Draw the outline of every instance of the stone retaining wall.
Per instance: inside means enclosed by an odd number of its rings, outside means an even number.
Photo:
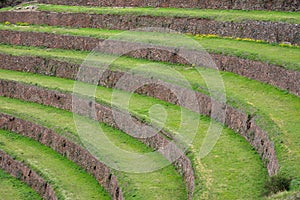
[[[210,56],[216,64],[219,70],[231,72],[242,76],[269,84],[284,90],[286,90],[300,97],[300,72],[286,69],[283,67],[265,63],[258,61],[249,60],[232,56],[228,56],[223,54],[215,54],[211,53]],[[44,33],[19,32],[15,31],[0,31],[0,42],[14,45],[41,46],[52,48],[73,49],[90,51],[97,47],[103,40],[94,38],[77,36],[58,35],[54,34]],[[179,56],[176,48],[168,48],[168,50],[157,48],[153,45],[143,44],[145,45],[139,44],[139,51],[131,51],[127,50],[138,44],[129,42],[111,41],[118,44],[112,44],[111,47],[101,48],[104,53],[122,55],[124,54],[136,58],[143,58],[151,60],[184,64],[189,64]],[[64,62],[60,62],[46,59],[31,57],[13,57],[2,54],[0,54],[0,66],[7,69],[18,68],[25,66],[31,73],[35,65],[44,70],[47,68],[50,74],[54,73],[61,77],[69,76],[71,73],[73,78],[78,72],[70,70],[75,66]],[[119,46],[121,48],[115,48],[115,46]]]
[[[43,199],[48,200],[57,200],[57,198],[53,189],[51,185],[40,176],[38,174],[23,163],[15,160],[10,156],[4,152],[5,151],[0,150],[0,168],[2,169],[14,177],[24,182],[28,185],[39,194],[40,194]],[[3,120],[4,119],[0,118],[0,124],[2,124]]]
[[[203,115],[209,116],[218,120],[219,115],[211,116],[213,104],[220,109],[222,109],[226,114],[224,123],[230,128],[239,133],[252,145],[261,156],[268,170],[269,175],[275,175],[279,168],[273,143],[269,139],[266,133],[258,126],[257,126],[253,117],[246,114],[227,105],[220,104],[207,96],[197,92],[196,95],[199,105],[199,110],[192,110]],[[11,81],[0,80],[0,95],[29,101],[60,108],[71,111],[72,109],[72,98],[71,94],[66,94],[56,91],[48,90],[37,87]],[[114,118],[110,109],[100,104],[95,104],[96,116],[90,113],[88,113],[92,105],[90,101],[81,101],[79,106],[75,106],[80,108],[77,112],[86,116],[93,117],[100,121],[108,124],[114,127],[120,128],[120,124],[125,126],[126,130],[128,122],[127,116],[119,113],[120,117],[123,121],[117,125],[114,121]],[[179,104],[178,100],[171,91],[179,90],[185,96],[189,96],[191,91],[189,91],[183,88],[176,87],[171,90],[158,82],[158,84],[149,84],[139,88],[137,93],[148,95],[175,104]],[[161,135],[157,134],[142,141],[155,149],[165,146],[168,142]],[[107,80],[101,80],[101,84],[105,85],[109,87],[115,84],[120,76],[124,74],[118,74],[120,75],[106,76]],[[191,176],[187,176],[193,172],[187,171],[184,177],[189,177],[185,180],[190,180]],[[132,79],[138,81],[143,78],[133,76]],[[133,121],[138,124],[143,123],[133,117]],[[190,169],[189,166],[184,169]],[[190,162],[186,165],[190,166]],[[116,73],[114,72],[106,72],[109,73]]]
[[[13,45],[36,46],[41,46],[50,48],[54,48],[81,50],[86,50],[90,51],[94,49],[99,43],[99,42],[103,41],[102,39],[98,39],[94,38],[77,36],[64,35],[60,35],[47,33],[29,32],[9,31],[1,31],[0,29],[0,43],[13,44]]]
[[[99,183],[101,185],[109,192],[113,199],[118,200],[124,199],[122,193],[122,191],[118,184],[117,179],[112,173],[110,169],[94,157],[86,150],[82,148],[78,145],[61,136],[57,134],[53,131],[47,128],[35,124],[31,122],[27,121],[4,114],[0,113],[0,128],[17,133],[24,136],[31,138],[51,148],[57,152],[67,157],[67,158],[75,163],[92,175],[94,176]],[[16,168],[11,168],[9,173],[19,173],[19,170]],[[14,88],[7,88],[9,90],[13,92]],[[36,189],[41,189],[41,193],[43,188],[44,187],[39,187]],[[28,170],[24,170],[27,177]],[[47,184],[42,184],[47,188]],[[3,81],[1,85],[3,87]],[[3,92],[1,95],[5,95]],[[46,94],[47,92],[43,93]]]
[[[153,27],[168,28],[172,30],[184,33],[201,34],[216,34],[222,36],[227,36],[253,39],[279,43],[284,42],[300,45],[300,24],[291,24],[280,22],[249,21],[241,22],[225,22],[206,19],[183,17],[161,17],[145,16],[123,15],[116,15],[104,14],[100,15],[96,14],[76,13],[61,13],[41,11],[35,11],[31,12],[25,11],[3,11],[0,16],[0,22],[8,21],[13,23],[20,22],[27,22],[33,24],[46,24],[52,26],[58,26],[85,27],[111,29],[130,30],[138,28]]]
[[[145,7],[149,6],[154,7],[168,7],[191,8],[216,9],[231,9],[254,10],[270,10],[293,11],[300,11],[300,2],[296,0],[250,0],[252,1],[244,0],[146,0],[130,0],[126,1],[120,0],[108,0],[104,1],[96,0],[81,0],[77,1],[63,0],[39,0],[40,3],[55,4],[71,5],[94,6],[109,6],[116,7],[114,6],[123,7]]]
[[[0,80],[0,96],[4,96],[12,98],[16,98],[27,101],[50,106],[74,112],[81,115],[89,117],[109,125],[113,127],[124,131],[129,134],[135,134],[130,132],[130,131],[134,130],[133,126],[138,125],[142,127],[144,123],[133,117],[132,119],[134,123],[132,124],[126,115],[120,111],[116,114],[110,108],[97,103],[93,104],[95,107],[95,113],[90,113],[90,107],[92,106],[92,102],[88,99],[84,99],[78,98],[75,107],[79,109],[73,110],[72,107],[72,95],[60,92],[45,89],[12,81]],[[164,137],[165,133],[161,130],[160,134],[151,134],[151,137],[136,138],[148,146],[159,151],[162,155],[171,161],[169,158],[177,158],[173,163],[177,170],[183,177],[188,189],[188,198],[191,199],[194,191],[194,174],[191,162],[183,152],[174,144],[170,142]],[[61,145],[61,143],[67,143],[66,139],[60,138],[57,136],[53,137],[48,136],[58,142],[39,141],[50,145],[57,151],[65,155],[66,154],[69,159],[77,163],[82,167],[91,173],[90,171],[90,165],[84,165],[85,162],[83,158],[90,158],[84,154],[82,149],[78,150],[68,150],[68,147],[78,148],[75,144],[71,143],[66,145]],[[97,180],[101,180],[106,189],[111,189],[109,185],[105,185],[108,175],[109,174],[103,174],[100,179],[97,176]],[[147,128],[137,130],[143,135],[149,135]],[[102,166],[96,166],[100,170],[99,173],[107,172],[108,169],[102,170],[104,165],[100,163]],[[76,156],[78,151],[82,152],[78,155],[84,155],[82,158],[80,156],[78,161]],[[118,124],[115,120],[115,114],[120,119]],[[94,158],[87,159],[87,162],[90,161],[96,162]],[[32,130],[29,125],[29,130]],[[120,192],[118,187],[118,194]]]

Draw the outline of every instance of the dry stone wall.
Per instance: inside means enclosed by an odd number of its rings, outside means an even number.
[[[239,133],[252,145],[261,156],[268,170],[269,175],[275,175],[279,169],[279,165],[273,143],[269,139],[266,132],[265,132],[258,126],[257,126],[253,117],[246,114],[227,105],[220,104],[209,97],[200,93],[195,93],[200,106],[199,110],[192,110],[203,115],[209,116],[218,120],[218,116],[211,116],[213,104],[225,111],[226,115],[224,124],[225,124],[230,128]],[[0,95],[43,104],[71,111],[72,109],[72,95],[37,87],[11,81],[0,80]],[[94,118],[98,120],[114,127],[119,128],[120,124],[116,124],[111,109],[100,104],[95,104],[96,115],[88,112],[92,104],[89,100],[80,100],[79,104],[76,107],[80,108],[77,113]],[[150,84],[139,88],[138,93],[155,97],[171,103],[178,104],[178,100],[172,91],[160,84]],[[166,146],[169,142],[158,134],[141,141],[155,149]],[[189,160],[185,159],[187,167],[182,168],[188,170],[183,172],[186,180],[194,179],[190,170],[190,164]],[[125,129],[128,122],[127,117],[120,112],[121,125],[125,125]],[[106,84],[109,87],[118,81],[116,80],[109,79]],[[133,119],[135,123],[142,123],[137,119]],[[184,92],[188,95],[189,91],[182,89],[182,92]],[[139,77],[133,77],[134,80],[139,80]],[[110,77],[120,77],[119,75],[115,75]],[[102,80],[102,84],[105,84],[106,80]],[[180,164],[177,169],[181,169]],[[107,72],[111,74],[116,72]]]
[[[26,22],[34,24],[45,24],[53,26],[89,27],[96,28],[130,30],[138,28],[152,27],[169,28],[169,29],[184,33],[201,34],[216,34],[222,36],[227,36],[245,38],[249,38],[271,42],[279,43],[284,42],[300,45],[300,24],[291,24],[280,22],[250,21],[240,22],[225,22],[199,18],[179,17],[174,18],[170,17],[137,16],[129,15],[116,15],[104,14],[100,15],[96,14],[76,13],[60,13],[41,11],[28,12],[26,11],[6,11],[1,13],[0,22],[8,21],[13,23],[20,22]]]
[[[15,45],[34,46],[42,46],[50,48],[75,49],[73,50],[92,50],[103,40],[94,38],[87,37],[60,35],[45,33],[41,33],[10,31],[0,31],[0,42],[3,43],[11,44]]]
[[[28,185],[39,194],[40,194],[43,199],[48,200],[57,200],[57,198],[53,189],[52,186],[39,175],[29,167],[23,163],[14,159],[9,155],[4,152],[4,151],[0,150],[0,168],[2,169],[14,177],[24,182]],[[0,124],[2,124],[4,119],[0,116]]]
[[[19,134],[33,139],[51,148],[57,152],[65,156],[95,177],[99,184],[103,186],[110,194],[115,200],[122,200],[123,198],[122,191],[118,184],[117,179],[112,173],[110,169],[94,157],[86,150],[82,148],[78,145],[61,136],[57,134],[53,131],[49,129],[33,123],[28,121],[23,120],[6,114],[0,113],[0,128],[6,130],[14,132]],[[42,192],[49,196],[49,195],[53,196],[50,189],[49,191],[43,190],[43,187],[47,188],[49,185],[44,183],[42,184],[37,184],[36,189],[41,189],[41,193]],[[15,167],[8,168],[8,166],[6,166],[10,171],[8,172],[17,174],[20,170]],[[24,172],[25,174],[24,178],[27,178],[27,173],[29,176],[31,171],[25,168]],[[7,89],[13,91],[13,88],[9,88]],[[43,93],[44,96],[47,93]]]
[[[145,7],[149,6],[154,7],[168,7],[191,8],[218,9],[231,9],[254,10],[270,10],[293,11],[300,11],[300,2],[296,0],[242,0],[142,0],[130,0],[126,1],[120,0],[106,0],[102,1],[98,0],[81,0],[77,1],[63,0],[39,0],[40,3],[58,4],[69,5],[97,6],[109,6],[116,7],[114,6],[123,7]]]

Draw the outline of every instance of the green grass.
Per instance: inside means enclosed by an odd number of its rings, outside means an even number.
[[[14,8],[10,6],[8,7],[4,7],[0,9],[0,11],[8,11]]]
[[[130,104],[130,111],[149,122],[149,109],[154,105],[158,104],[162,105],[168,114],[168,117],[165,126],[166,129],[178,134],[184,135],[189,133],[195,127],[190,127],[194,123],[199,122],[201,126],[196,129],[196,136],[193,143],[190,156],[197,171],[197,179],[196,196],[206,196],[207,191],[214,199],[246,199],[255,199],[260,198],[262,186],[266,177],[266,172],[258,155],[243,138],[228,129],[223,129],[222,134],[213,151],[206,157],[202,160],[199,160],[198,155],[210,123],[209,119],[190,112],[185,110],[188,121],[183,121],[183,127],[179,127],[181,120],[181,111],[179,107],[148,97],[133,94]],[[57,126],[65,127],[63,129],[69,129],[72,119],[68,122],[65,121],[66,117],[49,115],[49,108],[45,108],[41,107],[38,111],[32,108],[32,103],[21,103],[16,100],[9,100],[6,98],[2,98],[0,110],[11,113],[21,113],[29,119],[33,114],[48,122],[50,121]],[[1,78],[15,80],[40,85],[49,88],[54,88],[66,91],[72,91],[74,82],[70,80],[47,77],[31,74],[19,73],[1,70]],[[112,90],[108,88],[98,87],[96,98],[109,104],[111,100]],[[88,88],[86,85],[82,85],[85,92]],[[159,116],[153,117],[154,121],[158,121]],[[29,108],[24,111],[24,107]],[[118,100],[122,101],[122,97]],[[44,116],[43,112],[47,113]]]
[[[99,185],[97,181],[73,163],[51,149],[42,145],[37,142],[24,137],[17,134],[1,130],[0,131],[0,135],[1,141],[0,148],[9,154],[24,162],[28,164],[34,169],[40,172],[51,183],[60,199],[99,199],[97,198],[106,199],[110,199],[108,193]]]
[[[154,8],[148,7],[122,8],[100,7],[69,6],[62,5],[38,4],[38,10],[42,11],[63,12],[82,13],[105,14],[126,15],[149,16],[179,17],[187,17],[198,18],[211,19],[219,21],[237,21],[237,22],[249,20],[269,21],[278,22],[284,22],[296,24],[300,22],[300,12],[290,12],[268,11],[254,11],[232,10],[225,10],[203,9],[195,9],[173,8]],[[23,6],[27,6],[27,4]]]
[[[34,190],[24,183],[17,179],[13,177],[4,171],[0,169],[0,181],[1,185],[0,190],[0,199],[3,200],[40,200],[42,199]]]
[[[288,95],[284,92],[278,90],[273,87],[232,74],[233,73],[221,72],[227,91],[227,96],[238,101],[255,108],[262,115],[266,115],[266,117],[271,119],[271,124],[275,122],[279,127],[280,129],[275,131],[280,133],[283,132],[285,136],[279,136],[284,138],[289,136],[298,138],[296,134],[299,130],[297,114],[299,111],[299,98],[292,95]],[[56,49],[52,49],[44,51],[39,48],[29,47],[13,47],[2,45],[1,48],[3,53],[9,53],[15,55],[28,55],[51,56],[55,56],[61,59],[66,55],[67,58],[81,60],[87,55],[87,51],[82,53],[77,51],[64,51]],[[188,68],[188,70],[179,65],[167,65],[163,64],[157,67],[170,66],[178,71],[186,77],[197,90],[197,87],[206,88],[205,83],[199,76],[195,69]],[[139,66],[156,63],[154,62],[150,62],[145,60],[125,58],[121,57],[114,62],[113,65],[115,69],[130,69]],[[98,62],[107,62],[112,58],[109,56],[103,56]],[[293,147],[295,154],[297,151],[297,144],[294,144]],[[203,72],[208,71],[204,69],[199,70]],[[298,140],[292,140],[294,143]],[[161,72],[164,70],[156,70]],[[283,109],[283,113],[279,112]]]
[[[298,114],[300,111],[300,101],[296,96],[290,95],[271,86],[226,72],[221,72],[222,77],[226,88],[226,93],[230,103],[241,109],[259,116],[258,122],[264,129],[268,131],[269,135],[275,143],[281,165],[281,169],[295,177],[300,177],[298,173],[300,164],[299,161],[299,136],[297,133],[300,131]],[[179,65],[157,65],[156,71],[163,73],[166,80],[169,75],[162,68],[169,66],[181,73],[190,82],[194,89],[202,88],[206,88],[205,82],[199,75],[196,69],[188,68],[184,68]],[[141,65],[145,65],[153,62],[142,60],[123,58],[119,58],[113,63],[114,69],[130,69]],[[34,48],[29,48],[39,55],[43,56],[43,52],[55,52],[56,56],[60,55],[59,50],[42,51]],[[69,51],[61,51],[63,56],[67,54],[71,57],[72,56],[79,58],[77,52],[66,53]],[[18,48],[15,49],[15,54],[21,54],[24,47],[20,47],[20,53]],[[210,70],[200,68],[199,70],[204,74],[210,72]],[[109,56],[99,59],[103,62],[110,58]],[[146,102],[138,103],[141,106]],[[6,48],[1,48],[2,52]],[[87,54],[85,52],[82,57]],[[7,50],[12,53],[12,50]],[[69,85],[69,90],[72,88]]]
[[[136,32],[125,32],[114,30],[107,30],[87,28],[78,28],[80,29],[73,28],[49,26],[45,25],[41,26],[36,25],[24,26],[8,25],[0,24],[0,30],[26,31],[35,32],[43,32],[59,34],[65,34],[72,35],[93,37],[107,39],[119,40],[133,42],[140,42],[144,43],[188,48],[195,47],[198,49],[202,50],[202,46],[206,51],[219,54],[222,53],[227,55],[231,55],[252,60],[256,60],[268,63],[282,66],[288,69],[300,71],[300,48],[292,47],[283,47],[275,44],[259,43],[251,41],[239,41],[227,38],[201,38],[193,36],[186,36],[175,34],[169,34],[166,38],[166,33]],[[82,60],[87,53],[83,53],[85,55],[79,56]],[[4,45],[1,49],[7,49]]]
[[[29,56],[34,55],[46,58],[54,58],[61,61],[66,60],[70,62],[79,64],[82,63],[85,57],[88,56],[89,52],[85,51],[68,50],[54,49],[48,49],[36,47],[17,46],[13,46],[2,44],[0,44],[1,47],[0,50],[1,53],[13,55],[18,56]]]
[[[175,170],[173,166],[171,165],[160,170],[150,173],[140,173],[140,174],[120,172],[115,171],[118,176],[118,180],[121,184],[124,195],[126,199],[168,199],[172,198],[177,199],[183,199],[186,197],[185,186],[181,177]],[[73,137],[69,137],[70,133],[78,139],[76,127],[74,123],[73,114],[62,110],[36,104],[23,102],[16,100],[4,98],[1,97],[1,106],[0,110],[3,112],[26,119],[50,128],[63,135],[66,137],[73,139]],[[148,148],[143,144],[133,139],[129,136],[106,125],[100,124],[101,128],[105,134],[114,145],[126,151],[138,153],[148,153],[152,150]],[[174,196],[174,191],[176,191],[176,196]],[[148,188],[152,188],[151,192]]]
[[[11,24],[7,25],[3,23],[0,24],[1,30],[27,31],[34,32],[45,32],[59,34],[76,35],[81,36],[85,36],[97,38],[106,39],[117,34],[119,34],[123,32],[124,31],[118,30],[97,29],[95,28],[74,28],[70,27],[50,26],[44,24],[42,25],[32,25],[34,24],[24,26],[20,26],[15,24]]]

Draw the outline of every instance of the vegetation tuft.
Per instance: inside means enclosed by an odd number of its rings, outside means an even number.
[[[278,175],[270,177],[268,181],[266,181],[264,188],[265,191],[264,192],[267,196],[275,194],[281,192],[285,191],[289,191],[290,190],[290,186],[292,179],[292,178],[284,176],[285,175]]]

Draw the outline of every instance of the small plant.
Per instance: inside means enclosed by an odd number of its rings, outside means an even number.
[[[21,26],[29,26],[29,23],[25,22],[16,22],[16,25]]]
[[[196,34],[195,37],[198,38],[221,38],[221,36],[214,34]]]
[[[3,24],[7,25],[11,25],[11,23],[7,21]]]
[[[269,196],[270,195],[275,194],[279,192],[288,191],[290,189],[290,185],[292,180],[292,178],[288,178],[282,175],[278,175],[270,177],[270,179],[266,182],[264,187],[265,191],[265,195]]]
[[[268,44],[268,42],[263,40],[258,40],[250,38],[230,37],[232,36],[222,36],[214,34],[197,34],[193,36],[197,39],[226,39],[240,41],[253,42],[257,43]],[[289,47],[300,48],[300,46],[299,46],[295,44],[287,43],[282,43],[278,44],[276,43],[271,44],[274,45],[278,45],[282,47]],[[192,33],[188,33],[185,35],[192,36],[194,35]]]
[[[300,48],[300,46],[291,44],[292,43],[284,42],[282,43],[280,43],[279,46],[284,47],[293,47]]]

